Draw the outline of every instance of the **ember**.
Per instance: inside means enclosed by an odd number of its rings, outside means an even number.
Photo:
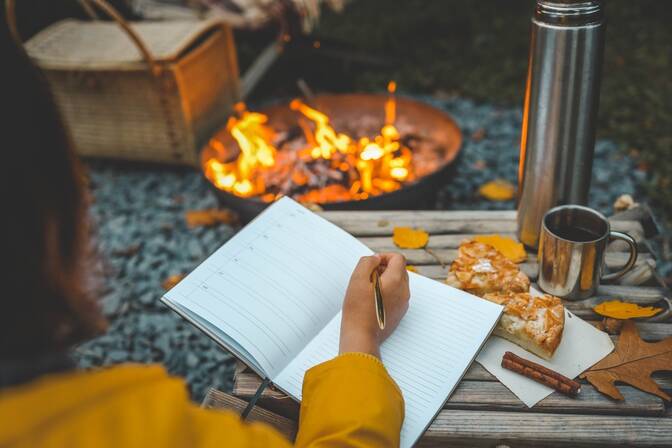
[[[445,160],[445,148],[427,138],[413,125],[397,123],[397,101],[395,97],[396,83],[389,82],[388,95],[380,106],[385,118],[373,120],[368,115],[339,117],[338,124],[316,105],[296,99],[289,103],[291,122],[285,126],[270,122],[267,114],[249,111],[243,103],[238,104],[224,131],[210,141],[204,152],[203,164],[206,177],[219,189],[243,198],[258,198],[265,202],[271,202],[284,194],[305,203],[320,204],[361,200],[395,191],[438,168]]]

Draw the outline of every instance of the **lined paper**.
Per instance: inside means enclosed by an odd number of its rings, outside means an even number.
[[[413,273],[409,273],[411,296],[409,310],[397,329],[381,347],[382,360],[388,371],[402,391],[405,402],[405,418],[401,434],[401,447],[411,446],[421,435],[457,385],[496,323],[502,310],[500,306]],[[341,313],[339,313],[274,380],[275,385],[300,400],[304,373],[311,367],[337,356]]]
[[[188,310],[199,317],[200,326],[208,328],[210,333],[225,332],[253,357],[252,363],[262,367],[264,376],[274,378],[327,324],[340,311],[347,283],[359,257],[373,253],[368,248],[342,230],[311,212],[291,199],[282,198],[219,249],[165,295],[164,300],[178,310]]]
[[[230,349],[284,391],[300,400],[303,377],[308,369],[337,355],[342,303],[351,274],[360,257],[372,254],[371,250],[347,233],[288,198],[283,198],[269,208],[211,256],[164,296],[164,301],[220,343]],[[410,272],[411,298],[409,311],[393,334],[381,347],[382,359],[391,376],[401,388],[405,401],[405,419],[401,435],[401,446],[410,446],[418,439],[457,384],[498,320],[503,307]]]

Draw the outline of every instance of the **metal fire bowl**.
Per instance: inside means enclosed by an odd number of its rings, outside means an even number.
[[[425,139],[430,139],[443,149],[443,159],[433,172],[428,173],[398,190],[371,197],[365,200],[334,202],[319,204],[326,210],[356,210],[417,209],[431,206],[438,188],[449,180],[462,144],[462,134],[456,123],[447,113],[421,102],[397,96],[396,103],[396,119],[395,124],[403,134],[404,127],[412,126],[415,135]],[[339,95],[317,95],[310,102],[311,106],[327,114],[335,130],[352,128],[353,121],[360,120],[375,123],[373,132],[377,132],[384,122],[384,106],[388,95],[380,94],[343,94]],[[238,211],[242,220],[247,221],[259,214],[268,204],[256,198],[243,198],[216,188],[210,181],[206,179],[217,195],[222,205]],[[271,106],[258,111],[267,115],[269,119],[268,124],[277,131],[286,131],[295,127],[298,113],[289,109],[288,104]],[[233,161],[238,153],[237,144],[223,127],[214,137],[222,142],[225,148],[231,148],[231,154],[224,158]],[[203,163],[216,154],[207,144],[200,154]]]

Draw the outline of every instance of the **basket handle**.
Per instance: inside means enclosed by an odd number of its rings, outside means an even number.
[[[156,61],[140,36],[116,9],[105,0],[79,0],[83,7],[90,16],[93,12],[92,3],[118,24],[121,29],[125,32],[144,58],[148,65],[151,73],[156,76],[160,75],[162,71],[161,65]],[[19,34],[16,22],[15,5],[15,0],[5,0],[6,19],[9,30],[17,42],[21,44],[22,40]]]

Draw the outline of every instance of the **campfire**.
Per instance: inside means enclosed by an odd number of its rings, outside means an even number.
[[[318,96],[309,101],[295,99],[286,106],[277,106],[261,112],[250,111],[242,102],[236,105],[234,114],[223,129],[211,139],[202,154],[203,169],[206,176],[218,190],[239,197],[269,203],[283,196],[289,196],[301,202],[321,205],[365,200],[397,191],[436,171],[454,158],[460,143],[459,131],[450,118],[428,106],[408,100],[398,100],[395,96],[396,84],[390,81],[387,95],[352,95]],[[437,129],[441,124],[426,120],[427,109],[441,115],[445,129]],[[399,105],[406,113],[398,114]]]

